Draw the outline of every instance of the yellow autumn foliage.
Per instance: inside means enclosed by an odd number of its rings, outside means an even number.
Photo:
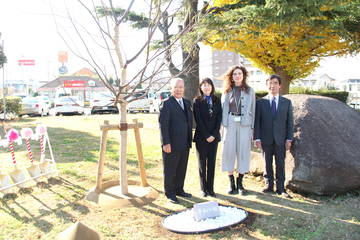
[[[240,0],[216,0],[214,1],[213,2],[213,6],[216,7],[220,7],[227,4],[234,4],[238,2]]]
[[[257,67],[270,74],[274,73],[288,76],[286,82],[290,83],[291,80],[305,77],[311,73],[319,64],[320,59],[327,56],[344,56],[350,52],[350,43],[342,40],[338,35],[327,28],[309,25],[305,22],[300,22],[284,23],[280,26],[275,24],[269,25],[262,29],[258,29],[250,23],[246,21],[242,23],[241,28],[235,28],[227,27],[225,31],[214,31],[208,35],[205,44],[211,45],[213,49],[233,51],[240,54],[248,59]],[[227,4],[239,2],[232,0],[214,0],[214,6],[220,6]],[[322,6],[324,10],[331,8],[331,6]]]

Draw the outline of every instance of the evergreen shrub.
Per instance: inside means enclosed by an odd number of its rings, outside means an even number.
[[[8,96],[6,98],[5,96],[6,104],[5,102],[6,114],[11,113],[15,115],[19,115],[22,108],[21,102],[21,98],[20,97],[16,97]],[[0,98],[0,113],[4,113],[4,103],[3,98]]]

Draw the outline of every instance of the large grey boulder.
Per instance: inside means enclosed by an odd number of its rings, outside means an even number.
[[[285,184],[287,188],[295,191],[313,193],[320,195],[325,195],[340,194],[352,189],[360,188],[360,112],[356,111],[345,104],[335,99],[326,97],[300,94],[293,94],[284,96],[292,100],[294,119],[294,140],[291,150],[287,152],[285,163],[286,169],[286,180]],[[263,163],[258,153],[252,153],[251,167],[250,171],[254,173],[259,173],[263,171]]]

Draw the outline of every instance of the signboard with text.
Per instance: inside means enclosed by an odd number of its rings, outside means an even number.
[[[68,70],[66,66],[63,66],[59,67],[59,74],[62,75],[69,73],[68,72]]]
[[[207,202],[195,204],[193,206],[193,214],[196,221],[198,221],[209,218],[215,218],[219,216],[220,216],[220,212],[219,208],[218,203],[217,201],[210,201],[212,202]]]
[[[28,66],[34,66],[35,64],[35,60],[18,60],[18,65],[21,66],[21,65]]]
[[[67,62],[67,51],[58,51],[58,62],[63,63]]]
[[[85,87],[85,82],[83,81],[77,81],[73,80],[71,81],[64,81],[64,87]]]

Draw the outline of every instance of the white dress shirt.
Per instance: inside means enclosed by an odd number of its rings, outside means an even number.
[[[277,110],[278,109],[279,101],[279,95],[278,93],[275,97],[276,109]],[[269,93],[269,99],[270,105],[272,108],[272,101],[274,96],[271,96]]]
[[[176,98],[176,99],[181,107],[183,109],[184,109],[184,105],[183,100],[181,97],[180,99]]]

